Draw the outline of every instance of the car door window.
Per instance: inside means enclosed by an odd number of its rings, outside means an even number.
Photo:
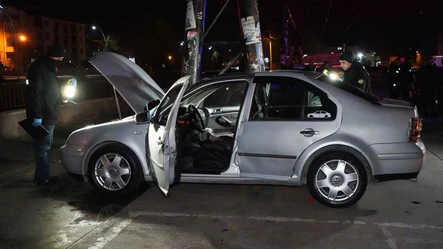
[[[327,120],[334,120],[337,112],[337,107],[327,96],[324,92],[311,84],[298,79],[287,77],[256,77],[254,80],[256,87],[250,113],[250,120],[278,120],[282,121],[295,120],[310,120],[314,119]]]
[[[247,85],[247,82],[229,82],[231,83],[224,84],[204,99],[201,104],[200,107],[210,108],[219,107],[236,106],[240,107],[243,101]]]

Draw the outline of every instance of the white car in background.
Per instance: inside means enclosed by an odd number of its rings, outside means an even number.
[[[307,117],[310,118],[330,118],[331,116],[331,114],[327,112],[322,110],[318,110],[318,111],[312,113],[308,113]]]

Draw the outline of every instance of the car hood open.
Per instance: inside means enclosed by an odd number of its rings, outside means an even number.
[[[122,55],[112,52],[97,52],[88,60],[110,83],[128,104],[135,113],[138,113],[143,111],[148,102],[153,100],[160,99],[164,96],[164,92],[152,78],[142,69],[138,65]]]

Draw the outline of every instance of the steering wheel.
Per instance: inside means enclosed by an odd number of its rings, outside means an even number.
[[[188,107],[190,122],[195,125],[198,130],[200,131],[204,131],[205,129],[205,125],[203,119],[200,114],[196,107],[193,105],[189,105]]]

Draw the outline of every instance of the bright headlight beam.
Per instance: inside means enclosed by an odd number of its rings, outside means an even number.
[[[338,75],[335,73],[330,73],[329,75],[330,79],[335,80],[339,79],[338,78]]]
[[[75,92],[76,88],[74,86],[70,85],[69,85],[67,86],[66,86],[64,90],[64,94],[65,98],[73,98],[75,96]]]

